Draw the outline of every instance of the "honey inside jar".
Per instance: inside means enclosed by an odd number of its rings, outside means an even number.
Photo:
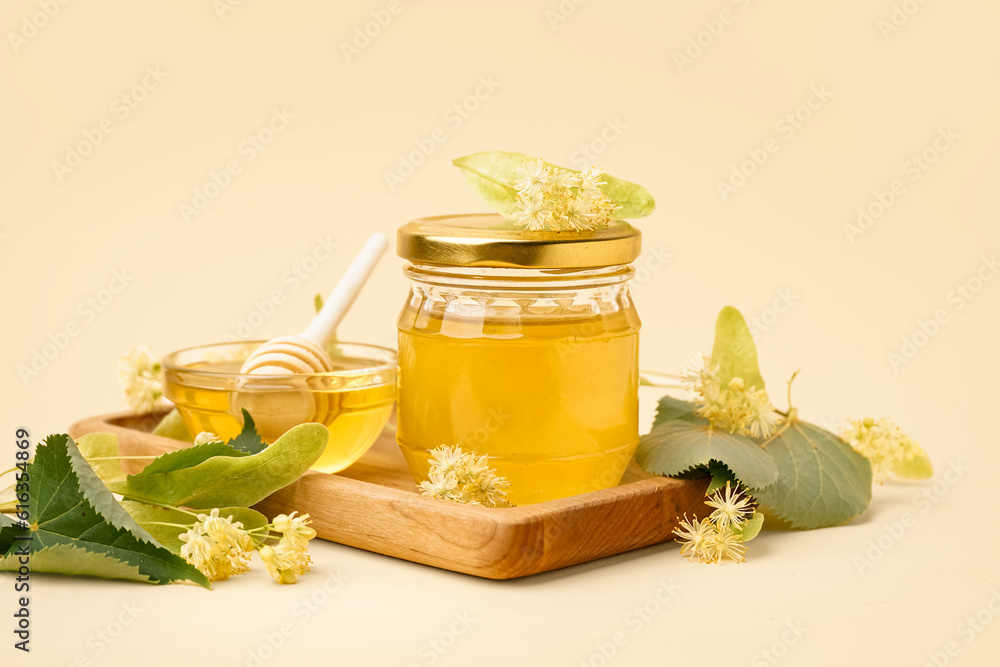
[[[597,268],[525,268],[450,266],[415,263],[405,270],[413,287],[399,318],[399,419],[397,440],[417,480],[427,479],[430,451],[444,443],[491,456],[490,465],[511,482],[508,498],[518,506],[616,486],[638,445],[638,335],[640,324],[626,285],[633,271],[624,262]],[[495,223],[497,216],[468,216]]]

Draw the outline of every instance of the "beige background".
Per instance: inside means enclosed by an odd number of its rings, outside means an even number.
[[[1000,251],[998,219],[999,6],[989,1],[897,2],[895,31],[893,1],[525,2],[410,1],[349,3],[243,3],[223,13],[209,0],[151,4],[108,0],[59,4],[17,0],[0,8],[0,308],[4,316],[0,457],[12,460],[14,427],[26,424],[40,438],[84,416],[119,409],[115,357],[137,343],[159,352],[221,339],[277,294],[282,301],[253,333],[265,337],[297,330],[309,318],[313,294],[329,291],[364,238],[422,215],[483,210],[450,159],[486,149],[518,150],[579,167],[585,146],[609,172],[646,185],[659,199],[656,214],[642,221],[646,249],[636,296],[644,322],[643,366],[672,371],[711,343],[713,316],[727,302],[760,319],[759,344],[764,376],[778,389],[797,367],[796,402],[806,417],[827,425],[852,416],[891,416],[926,447],[940,468],[968,469],[934,485],[877,487],[871,510],[850,527],[797,534],[767,533],[753,544],[745,566],[688,565],[670,544],[574,569],[510,583],[484,582],[327,543],[314,547],[315,573],[293,587],[273,586],[260,571],[205,591],[53,577],[35,578],[32,664],[242,664],[286,622],[291,633],[266,664],[604,664],[598,646],[624,634],[609,664],[773,664],[762,652],[772,646],[785,664],[922,664],[954,640],[948,664],[991,665],[1000,646],[1000,620],[966,633],[966,623],[999,591],[994,479],[998,464],[998,280],[975,283],[983,261]],[[386,259],[341,331],[347,339],[389,343],[406,288],[396,257]],[[187,221],[180,210],[231,160],[240,170],[201,213]],[[756,149],[778,149],[725,202],[717,186]],[[895,202],[852,242],[844,228],[898,179]],[[384,177],[440,127],[433,152],[392,190]],[[903,365],[889,359],[939,309],[946,320]],[[112,130],[69,174],[52,166],[103,124]],[[251,160],[244,142],[268,126],[276,109],[293,116]],[[374,12],[392,18],[359,53],[343,53]],[[99,639],[131,603],[141,610],[110,645]],[[455,613],[477,619],[452,642],[448,640]],[[15,595],[4,577],[0,607],[8,625]],[[681,68],[674,55],[700,39],[706,46]],[[668,603],[654,601],[662,579],[680,587]],[[36,351],[49,354],[36,376],[21,377]],[[45,346],[69,325],[75,333],[58,352]],[[349,578],[329,597],[322,589],[337,570]],[[927,150],[934,163],[915,173],[912,157]],[[424,646],[441,635],[451,646],[439,655]],[[959,308],[958,284],[980,290]],[[633,609],[646,604],[657,612],[638,624]],[[798,110],[803,119],[792,132],[783,117]],[[103,291],[124,270],[125,289]],[[6,656],[11,655],[9,630],[0,623]],[[786,622],[807,628],[800,638],[786,630]],[[327,598],[306,615],[300,603]],[[857,558],[881,557],[860,572]],[[671,254],[660,269],[652,251]]]

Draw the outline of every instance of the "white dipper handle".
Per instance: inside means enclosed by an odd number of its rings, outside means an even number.
[[[362,288],[389,245],[388,237],[382,233],[376,233],[370,237],[327,299],[323,307],[300,336],[320,346],[324,347],[356,299]]]

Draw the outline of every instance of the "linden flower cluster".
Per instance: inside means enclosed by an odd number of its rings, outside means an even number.
[[[742,539],[742,528],[754,512],[750,499],[743,496],[741,491],[734,491],[728,481],[725,490],[720,489],[707,500],[706,504],[715,508],[710,516],[700,521],[695,516],[692,521],[688,521],[686,515],[680,522],[680,526],[673,531],[676,536],[675,540],[682,544],[680,553],[687,556],[689,560],[705,563],[718,563],[727,559],[736,562],[745,562],[746,546]]]
[[[588,230],[610,225],[613,221],[612,214],[617,207],[601,188],[606,183],[600,179],[604,171],[596,167],[589,167],[578,174],[574,172],[547,165],[542,160],[536,159],[525,162],[515,170],[514,186],[517,190],[517,211],[513,216],[516,224],[530,231],[545,230],[559,231],[566,230]]]
[[[257,547],[249,531],[244,530],[242,522],[233,522],[232,517],[220,517],[217,507],[207,515],[197,514],[198,521],[178,537],[184,543],[179,554],[188,562],[193,565],[211,581],[223,581],[232,576],[244,573],[250,569],[250,555],[256,550],[273,578],[281,584],[295,584],[298,575],[308,572],[311,561],[307,552],[307,542],[316,536],[315,530],[309,526],[309,515],[295,516],[296,512],[277,516],[265,529],[283,534],[277,544]]]
[[[119,380],[121,388],[125,394],[128,405],[138,414],[145,414],[164,404],[163,393],[163,378],[162,367],[158,359],[154,357],[149,348],[143,346],[133,348],[119,358]]]
[[[488,507],[510,507],[513,505],[505,498],[511,482],[497,475],[495,469],[488,466],[488,455],[479,455],[475,452],[465,452],[459,447],[441,446],[431,451],[429,481],[422,482],[419,487],[423,495],[441,499]]]
[[[894,422],[886,418],[877,419],[866,418],[861,420],[853,420],[841,432],[841,437],[858,453],[868,459],[871,464],[874,480],[883,483],[888,477],[890,472],[898,465],[925,454],[918,443],[903,433]]]
[[[708,355],[698,354],[691,360],[681,376],[686,387],[691,391],[698,394],[700,399],[697,414],[711,422],[713,426],[733,433],[761,438],[767,437],[773,433],[778,423],[778,416],[763,389],[758,390],[755,386],[748,387],[742,378],[735,377],[723,388],[718,375],[719,368]]]

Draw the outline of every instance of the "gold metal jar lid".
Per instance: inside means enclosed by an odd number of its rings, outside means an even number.
[[[456,266],[512,268],[590,268],[629,264],[639,256],[641,249],[641,232],[623,221],[612,227],[586,231],[526,231],[515,227],[511,221],[498,214],[467,214],[437,216],[416,219],[400,227],[397,234],[397,255],[414,263]]]

